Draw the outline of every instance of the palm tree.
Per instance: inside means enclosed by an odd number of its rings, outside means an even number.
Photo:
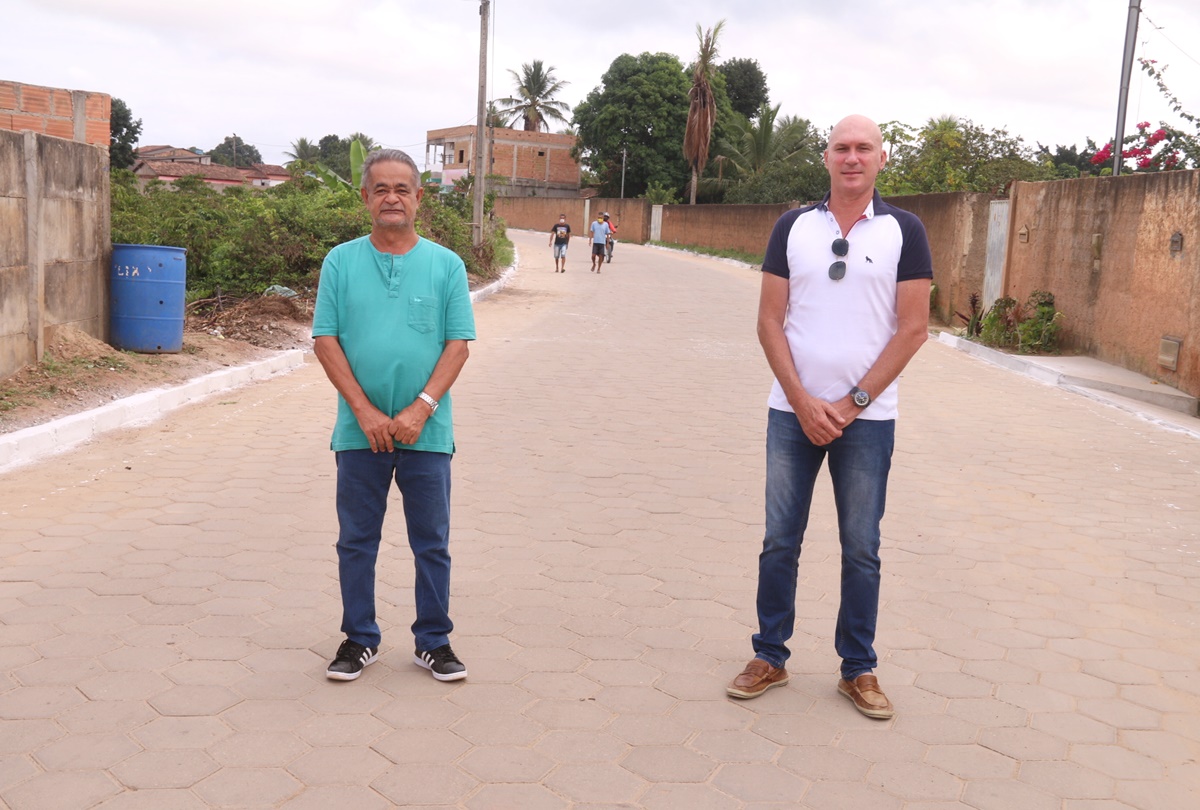
[[[523,119],[525,131],[539,131],[544,128],[549,131],[548,121],[569,122],[564,114],[570,110],[567,103],[553,99],[569,83],[555,79],[553,66],[546,68],[541,60],[535,60],[530,64],[522,64],[521,74],[508,70],[516,84],[516,96],[499,99],[499,103],[505,106],[500,109],[501,114],[506,115],[510,124]]]
[[[496,101],[488,101],[485,122],[485,126],[492,128],[503,128],[507,126],[507,121],[504,115],[496,105]]]
[[[743,123],[741,119],[735,119],[731,126],[732,140],[723,140],[717,145],[721,155],[733,169],[736,176],[741,179],[761,174],[772,163],[790,163],[812,150],[815,144],[811,123],[805,119],[790,117],[778,118],[780,105],[771,106],[764,102],[760,107],[754,120]]]
[[[711,85],[714,69],[714,60],[718,53],[717,39],[726,21],[722,20],[704,33],[697,22],[696,32],[700,45],[697,59],[693,73],[693,85],[688,94],[690,102],[685,131],[683,147],[684,156],[692,171],[690,204],[695,204],[699,178],[707,162],[712,131],[716,118],[716,103]]]
[[[305,137],[301,137],[292,143],[292,151],[283,153],[290,158],[292,162],[316,163],[320,158],[320,151],[318,145],[311,142]]]
[[[360,132],[350,134],[347,140],[351,143],[357,140],[362,144],[364,151],[370,151],[381,148],[381,145],[375,143],[373,138]]]

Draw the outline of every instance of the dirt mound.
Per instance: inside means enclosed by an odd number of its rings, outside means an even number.
[[[53,338],[46,350],[49,359],[60,362],[79,361],[96,361],[113,355],[118,351],[111,346],[73,326],[62,326],[55,329]]]

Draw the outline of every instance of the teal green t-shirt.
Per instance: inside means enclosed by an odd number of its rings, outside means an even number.
[[[428,381],[448,340],[475,340],[476,333],[465,267],[461,259],[448,249],[422,238],[406,255],[382,253],[373,246],[368,235],[334,247],[322,265],[313,324],[313,337],[336,336],[354,375],[372,404],[391,417],[413,402]],[[399,445],[408,449],[454,453],[452,401],[447,392],[414,445]],[[339,395],[337,419],[330,446],[335,451],[370,448],[369,442],[344,398]]]

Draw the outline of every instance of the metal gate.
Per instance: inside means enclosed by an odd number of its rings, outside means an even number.
[[[987,311],[997,298],[1001,297],[1004,283],[1003,275],[1008,241],[1010,202],[1008,199],[990,201],[986,253],[986,259],[981,303],[983,311]]]

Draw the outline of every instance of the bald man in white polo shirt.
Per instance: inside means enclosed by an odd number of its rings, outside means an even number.
[[[864,715],[878,719],[892,718],[895,710],[873,675],[877,662],[874,646],[880,587],[880,531],[897,414],[897,377],[927,338],[932,261],[924,227],[916,216],[884,203],[875,189],[875,178],[886,162],[880,130],[872,120],[855,114],[834,126],[823,158],[830,175],[831,191],[820,204],[784,213],[774,228],[764,259],[758,322],[759,339],[776,379],[768,401],[766,501],[766,532],[760,557],[757,607],[760,630],[751,639],[755,656],[726,689],[731,697],[749,699],[788,682],[786,643],[794,631],[798,563],[816,476],[827,456],[836,502],[842,556],[841,601],[834,641],[841,662],[838,689]]]

